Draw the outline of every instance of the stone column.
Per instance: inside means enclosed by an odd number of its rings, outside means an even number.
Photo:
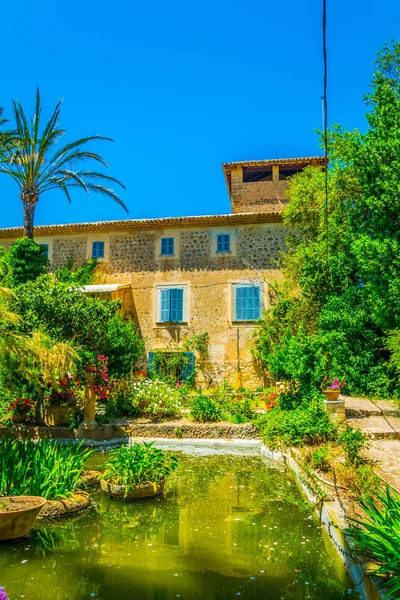
[[[330,401],[326,400],[324,401],[325,409],[328,414],[329,420],[338,425],[346,423],[346,415],[345,404],[344,399],[340,398],[335,401]]]
[[[80,427],[82,429],[95,429],[98,425],[95,419],[96,396],[94,391],[94,387],[96,375],[90,369],[91,365],[85,365],[85,392],[84,415],[84,420]]]

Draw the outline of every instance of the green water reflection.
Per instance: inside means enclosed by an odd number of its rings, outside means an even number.
[[[163,497],[131,503],[106,499],[98,490],[94,494],[95,506],[86,514],[72,520],[34,530],[30,539],[10,545],[0,545],[0,585],[4,585],[12,600],[23,597],[27,600],[80,600],[92,598],[99,600],[158,600],[187,599],[222,600],[230,598],[281,600],[315,599],[322,600],[354,599],[359,597],[344,573],[338,575],[333,564],[334,557],[326,550],[320,525],[305,508],[295,482],[288,474],[253,457],[211,456],[196,457],[182,455],[179,470],[170,478]],[[104,455],[97,455],[93,461],[98,464],[104,460]]]

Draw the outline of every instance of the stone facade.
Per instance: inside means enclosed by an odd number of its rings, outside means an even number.
[[[66,266],[71,259],[75,267],[91,257],[92,243],[104,243],[104,258],[99,261],[98,282],[104,284],[119,284],[117,291],[108,293],[108,297],[119,297],[122,301],[125,316],[135,321],[145,341],[147,352],[158,350],[167,351],[182,350],[183,340],[195,334],[209,333],[209,351],[206,357],[196,356],[196,375],[199,385],[213,386],[226,379],[236,386],[256,386],[264,382],[250,353],[255,321],[237,321],[234,306],[237,285],[258,286],[261,304],[268,307],[268,286],[281,278],[281,255],[285,252],[287,233],[280,213],[288,201],[287,192],[288,182],[281,176],[286,168],[285,176],[308,165],[321,166],[323,160],[314,158],[225,164],[223,167],[232,205],[232,214],[224,215],[106,222],[36,227],[36,241],[48,245],[49,258],[53,269]],[[161,289],[181,289],[184,318],[178,323],[161,322],[160,313]],[[6,247],[23,233],[20,229],[0,230],[0,240]],[[218,251],[217,240],[219,234],[229,235],[231,249],[223,253]],[[172,256],[163,254],[161,240],[166,237],[174,239],[174,251]]]

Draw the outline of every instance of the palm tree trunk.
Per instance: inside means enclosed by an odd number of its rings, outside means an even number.
[[[28,237],[33,240],[34,234],[34,215],[36,203],[30,202],[23,202],[23,206],[24,228],[24,236]]]

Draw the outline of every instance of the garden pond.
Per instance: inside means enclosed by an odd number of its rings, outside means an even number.
[[[253,456],[197,452],[192,449],[190,454],[174,452],[181,462],[178,470],[168,478],[163,496],[133,502],[107,499],[97,488],[91,490],[93,507],[72,519],[48,523],[38,521],[30,537],[17,542],[0,545],[0,581],[12,600],[23,598],[27,600],[163,600],[182,599],[224,600],[239,597],[249,600],[293,600],[306,599],[325,600],[354,599],[360,597],[311,509],[304,501],[294,478],[278,464]],[[88,468],[99,470],[107,455],[99,452],[90,457]]]

